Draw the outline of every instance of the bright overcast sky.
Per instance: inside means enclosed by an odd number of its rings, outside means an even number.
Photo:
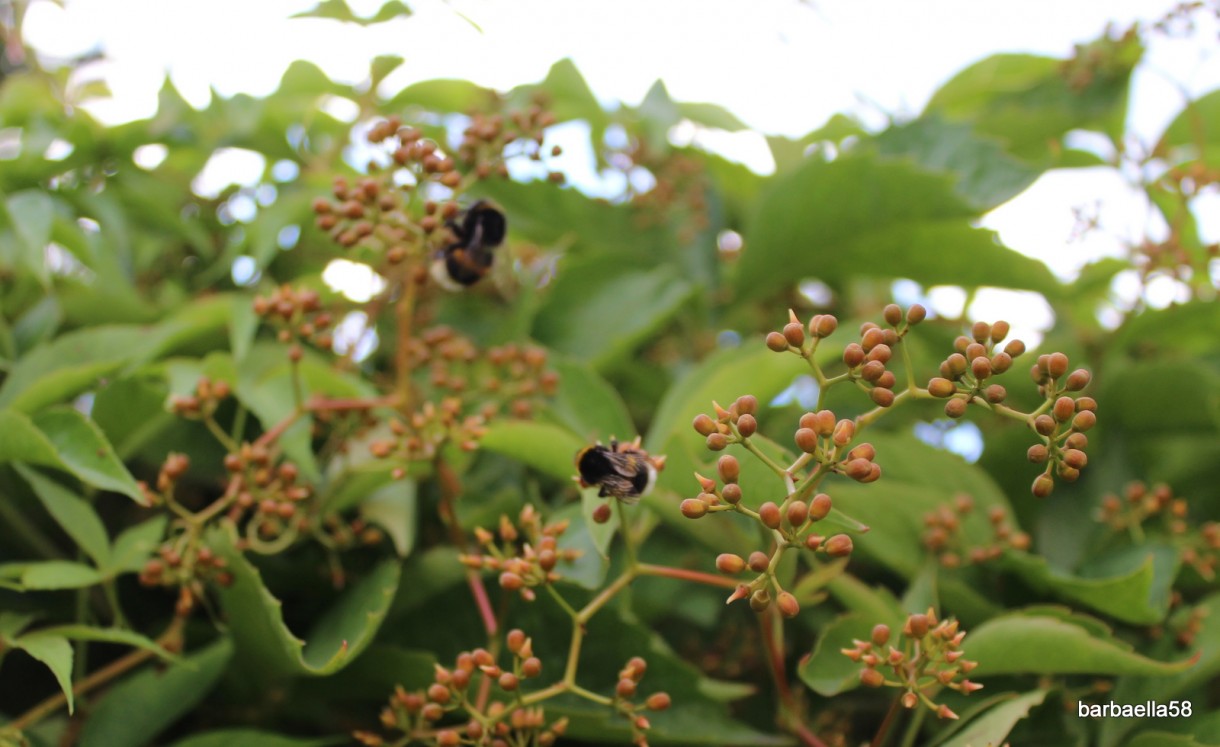
[[[314,7],[316,0],[66,0],[63,10],[48,0],[36,0],[27,16],[27,41],[47,54],[66,56],[101,47],[107,59],[86,74],[107,78],[115,97],[89,108],[104,121],[115,122],[150,116],[166,72],[190,102],[204,106],[212,87],[222,95],[271,92],[292,59],[311,59],[335,78],[351,81],[364,79],[372,56],[397,53],[407,61],[386,83],[390,90],[431,77],[465,78],[500,90],[541,79],[554,61],[570,56],[604,103],[638,103],[652,83],[661,77],[676,100],[719,102],[759,131],[797,136],[812,130],[836,112],[852,112],[879,128],[888,115],[916,115],[937,87],[966,65],[997,51],[1016,51],[1066,56],[1075,42],[1093,40],[1111,20],[1120,26],[1156,18],[1174,4],[1168,0],[807,0],[615,0],[611,3],[575,0],[408,0],[416,15],[368,28],[316,19],[288,20],[290,14]],[[1049,174],[1025,194],[989,215],[986,221],[1011,246],[1047,262],[1059,274],[1068,278],[1091,258],[1123,251],[1119,240],[1104,237],[1068,243],[1075,222],[1073,208],[1103,201],[1102,224],[1121,235],[1140,236],[1148,213],[1117,176],[1092,171]],[[1142,140],[1150,143],[1183,105],[1182,87],[1192,96],[1220,87],[1220,68],[1214,24],[1191,42],[1157,39],[1136,79],[1131,124]],[[760,135],[744,135],[709,144],[763,172],[770,160]],[[383,0],[351,0],[357,12],[372,14]],[[1212,241],[1220,227],[1201,216]],[[1001,305],[1019,302],[1003,295]]]

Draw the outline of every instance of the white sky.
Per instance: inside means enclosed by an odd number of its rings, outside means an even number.
[[[211,87],[223,95],[272,92],[292,59],[311,59],[338,80],[362,81],[374,54],[399,54],[408,60],[386,83],[389,91],[431,77],[465,78],[500,90],[541,79],[554,61],[571,56],[603,103],[638,103],[654,80],[662,77],[675,100],[718,102],[759,131],[797,136],[817,127],[835,112],[851,112],[880,127],[889,115],[915,115],[940,84],[975,60],[1003,50],[1066,56],[1075,42],[1095,39],[1109,20],[1121,25],[1155,18],[1174,4],[1169,0],[809,0],[613,0],[408,0],[416,16],[366,28],[315,19],[288,20],[290,14],[314,7],[316,0],[65,0],[63,10],[48,0],[36,0],[27,17],[27,41],[46,54],[66,56],[100,46],[107,58],[83,74],[106,77],[115,96],[88,108],[109,123],[149,116],[155,109],[157,92],[167,71],[189,102],[204,106]],[[1072,207],[1102,202],[1101,222],[1112,231],[1132,238],[1144,230],[1148,211],[1115,176],[1094,171],[1048,174],[1026,193],[990,214],[985,221],[1008,245],[1047,262],[1061,276],[1069,277],[1091,258],[1122,252],[1118,240],[1101,237],[1069,244],[1075,222]],[[1214,23],[1200,36],[1211,44],[1158,39],[1136,77],[1130,125],[1143,141],[1152,142],[1189,96],[1220,87],[1220,65]],[[760,135],[714,140],[718,149],[760,170],[770,162]],[[1028,313],[1049,315],[1031,299],[1008,294],[982,296],[971,311],[985,319],[1013,313],[1013,304],[1032,305]],[[355,10],[371,15],[383,0],[350,0]],[[1178,292],[1169,284],[1164,302]],[[1220,227],[1204,218],[1205,231]]]

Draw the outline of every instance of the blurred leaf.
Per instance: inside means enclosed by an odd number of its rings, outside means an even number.
[[[134,357],[146,342],[146,332],[131,326],[98,326],[68,333],[45,345],[40,346],[23,357],[13,366],[0,389],[0,408],[8,407],[23,412],[32,412],[48,405],[64,401],[94,387],[101,378],[112,374]]]
[[[385,22],[401,16],[408,16],[412,14],[409,7],[398,0],[392,0],[385,2],[373,16],[368,18],[357,16],[351,9],[344,0],[323,0],[315,8],[295,14],[290,18],[322,18],[357,24],[365,27]]]
[[[954,731],[950,739],[935,742],[936,747],[974,747],[975,745],[1002,744],[1018,721],[1026,717],[1031,709],[1041,704],[1048,694],[1048,690],[1037,690],[1023,694],[1005,693],[1004,699],[989,708],[980,715],[965,723],[963,727]]]
[[[677,106],[678,113],[684,118],[703,126],[733,132],[749,129],[747,125],[725,108],[717,104],[705,103],[693,103],[679,102]]]
[[[570,59],[563,59],[553,64],[544,80],[540,83],[517,87],[508,93],[508,99],[520,106],[527,106],[535,102],[531,99],[540,93],[543,97],[546,108],[553,112],[558,121],[581,120],[588,122],[592,130],[592,142],[601,144],[605,128],[610,122],[609,116],[601,106],[575,65]]]
[[[388,482],[366,497],[360,504],[360,513],[364,519],[382,528],[390,538],[399,557],[407,557],[414,547],[417,521],[417,485],[414,480],[404,479]]]
[[[1214,436],[1220,424],[1220,368],[1198,361],[1191,366],[1191,387],[1167,387],[1162,384],[1179,376],[1183,360],[1162,359],[1157,360],[1126,362],[1109,369],[1097,397],[1108,404],[1103,415],[1108,421],[1113,418],[1113,424],[1131,433],[1140,435],[1197,433]]]
[[[1195,665],[1181,672],[1165,676],[1151,676],[1136,674],[1119,678],[1109,697],[1115,702],[1136,704],[1152,700],[1162,703],[1189,693],[1200,686],[1213,681],[1220,672],[1220,594],[1213,593],[1199,602],[1198,607],[1203,611],[1202,626],[1194,638],[1193,647]],[[1102,747],[1115,747],[1132,728],[1141,723],[1141,719],[1114,717],[1102,721],[1099,742]],[[1182,655],[1173,637],[1169,634],[1154,644],[1152,654],[1166,657]],[[1181,609],[1171,624],[1182,624],[1191,613],[1192,609]]]
[[[622,440],[629,440],[636,435],[634,424],[620,394],[587,363],[573,359],[553,358],[547,363],[549,368],[559,374],[560,384],[557,393],[550,399],[548,409],[551,414],[577,436],[586,438],[590,442],[616,437]]]
[[[1059,286],[1046,266],[999,244],[993,232],[973,227],[978,212],[954,192],[956,179],[945,173],[930,173],[909,162],[862,154],[848,154],[830,162],[808,159],[793,171],[773,177],[750,224],[739,265],[738,288],[749,297],[777,292],[811,276],[834,284],[863,275],[887,278],[908,278],[926,285],[954,284],[969,287],[984,285],[1056,293]]]
[[[463,113],[477,108],[486,102],[493,101],[498,97],[495,92],[469,81],[453,79],[434,79],[415,83],[403,89],[387,101],[384,106],[386,111],[401,111],[406,107],[417,106],[430,111],[448,113]]]
[[[326,747],[330,745],[350,744],[350,736],[343,736],[328,738],[310,739],[285,736],[269,732],[252,729],[224,729],[197,734],[174,742],[170,747]]]
[[[130,630],[115,628],[103,628],[77,624],[61,625],[39,629],[36,634],[61,637],[66,639],[116,644],[148,651],[166,660],[174,660],[178,657],[147,637]]]
[[[1147,731],[1140,734],[1127,743],[1125,747],[1206,747],[1217,744],[1213,741],[1203,742],[1197,741],[1195,736],[1158,731]]]
[[[110,559],[109,537],[101,520],[94,508],[85,498],[70,491],[59,484],[17,463],[15,467],[54,519],[99,568],[107,565]]]
[[[260,572],[235,549],[227,532],[218,529],[209,534],[209,545],[227,561],[234,576],[233,584],[221,591],[220,598],[227,615],[235,646],[245,671],[267,680],[290,675],[325,676],[342,668],[369,644],[384,618],[399,582],[400,568],[398,561],[385,561],[355,586],[347,590],[317,623],[308,637],[308,643],[294,635],[285,625],[281,611],[282,603],[264,586]]]
[[[1082,615],[1048,614],[1045,608],[1013,612],[984,623],[968,633],[963,646],[966,658],[980,662],[972,677],[979,678],[1009,674],[1086,674],[1109,675],[1122,674],[1167,675],[1187,670],[1194,665],[1194,661],[1163,662],[1150,659],[1133,651],[1130,645],[1106,633],[1099,632],[1095,621]]]
[[[50,238],[54,208],[53,200],[47,193],[40,190],[27,190],[8,196],[4,203],[4,213],[0,213],[0,218],[7,217],[11,224],[18,240],[19,256],[26,268],[45,283],[49,277],[44,256],[44,250]]]
[[[65,696],[69,714],[74,712],[74,696],[72,690],[72,673],[73,651],[67,639],[61,636],[39,632],[34,632],[9,641],[10,645],[24,651],[47,666],[53,674]]]
[[[871,141],[883,157],[911,157],[920,167],[930,172],[946,173],[956,177],[956,194],[975,209],[981,211],[990,210],[1022,192],[1034,182],[1042,171],[1018,160],[1005,152],[996,142],[975,135],[968,125],[945,122],[934,116],[926,116],[905,124],[892,126]]]
[[[197,706],[209,693],[223,674],[234,650],[228,638],[220,640],[183,658],[181,662],[163,670],[160,666],[147,667],[110,688],[103,699],[93,709],[81,732],[79,744],[83,747],[104,747],[121,744],[148,744],[161,732]]]
[[[123,573],[132,573],[140,571],[147,560],[161,543],[168,523],[168,516],[160,515],[148,519],[125,530],[118,535],[113,544],[110,563],[101,570],[110,578]]]
[[[113,449],[96,424],[74,409],[67,407],[58,407],[36,412],[31,421],[55,447],[56,454],[66,470],[90,485],[129,496],[138,503],[144,504],[145,498],[134,478],[115,454]]]
[[[50,560],[0,564],[0,579],[11,579],[21,590],[49,590],[83,588],[96,584],[103,580],[103,575],[96,569],[90,566],[72,561]]]
[[[1061,60],[1026,54],[1000,54],[991,56],[961,71],[933,95],[925,111],[938,113],[950,120],[972,122],[977,132],[1003,139],[1012,153],[1040,161],[1053,156],[1060,138],[1073,128],[1098,130],[1116,137],[1121,134],[1127,101],[1127,89],[1131,73],[1143,53],[1138,38],[1116,44],[1107,59],[1114,67],[1099,74],[1081,89],[1075,90],[1069,85]]]
[[[1215,146],[1220,144],[1220,90],[1215,90],[1187,103],[1183,109],[1168,126],[1156,146],[1155,152],[1159,155],[1176,159],[1191,158],[1206,158],[1209,163],[1215,164]]]
[[[576,475],[575,458],[577,452],[588,444],[572,435],[570,431],[554,425],[539,422],[508,420],[501,419],[488,424],[486,433],[480,440],[480,445],[483,449],[510,457],[559,480],[568,480]]]

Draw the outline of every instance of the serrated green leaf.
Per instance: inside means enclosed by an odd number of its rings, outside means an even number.
[[[31,469],[17,464],[16,469],[55,520],[85,553],[89,555],[98,567],[103,567],[110,561],[110,548],[109,537],[101,520],[94,508],[87,500]]]
[[[382,528],[391,540],[399,557],[403,558],[410,554],[414,547],[417,524],[417,484],[414,480],[402,479],[388,482],[369,495],[360,503],[360,513],[364,519]]]
[[[233,647],[229,639],[221,639],[207,647],[184,657],[180,662],[165,669],[158,666],[148,667],[114,685],[92,711],[81,732],[80,747],[107,747],[120,744],[148,744],[160,733],[198,705],[209,693],[219,680],[233,654]]]
[[[396,561],[385,561],[355,586],[345,591],[336,603],[317,623],[305,641],[293,634],[284,623],[281,611],[282,604],[265,586],[257,569],[233,547],[232,541],[226,532],[218,530],[208,534],[209,545],[226,560],[234,579],[232,585],[220,591],[220,599],[228,617],[235,645],[244,667],[252,674],[268,680],[291,675],[325,676],[342,668],[368,645],[383,620],[396,591],[400,575],[400,564]]]
[[[963,646],[966,658],[980,662],[971,678],[980,678],[1010,674],[1089,674],[1108,675],[1123,674],[1168,675],[1189,669],[1195,663],[1190,659],[1174,662],[1156,661],[1133,651],[1130,645],[1111,636],[1099,634],[1096,627],[1079,623],[1070,618],[1017,611],[988,621],[968,633]]]

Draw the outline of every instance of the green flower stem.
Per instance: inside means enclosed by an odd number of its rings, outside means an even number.
[[[579,614],[555,588],[552,584],[548,583],[543,585],[546,590],[549,594],[557,603],[571,618],[575,619]]]
[[[638,566],[636,550],[634,542],[632,537],[625,507],[623,502],[619,500],[615,500],[620,523],[620,533],[622,537],[626,558],[627,568],[633,570]]]
[[[783,467],[775,462],[765,454],[748,438],[739,436],[739,443],[742,445],[776,474],[781,477],[787,474],[787,470]],[[736,436],[736,430],[734,427],[734,432]]]
[[[240,447],[238,443],[227,433],[218,424],[212,414],[208,413],[203,419],[205,425],[219,443],[223,445],[227,452],[232,453],[236,453]]]

